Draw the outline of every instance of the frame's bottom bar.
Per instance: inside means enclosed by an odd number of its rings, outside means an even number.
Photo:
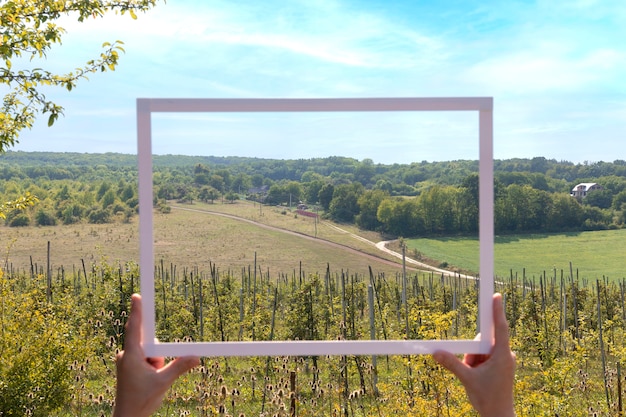
[[[482,343],[478,340],[433,340],[429,341],[419,340],[405,341],[401,340],[387,341],[375,340],[377,341],[275,341],[253,342],[205,342],[183,343],[156,343],[144,344],[145,353],[149,357],[167,356],[172,357],[192,355],[198,356],[294,356],[333,355],[403,355],[430,354],[441,349],[456,354],[470,353],[481,354],[489,353],[490,346]]]

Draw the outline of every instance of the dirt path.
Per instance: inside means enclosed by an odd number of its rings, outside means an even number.
[[[472,279],[476,279],[476,277],[471,275],[461,274],[432,266],[405,256],[407,264],[411,264],[416,266],[420,269],[424,269],[432,271],[443,274],[447,276],[456,276],[462,278]],[[402,260],[402,254],[391,250],[392,249],[387,248],[387,244],[395,241],[391,240],[389,241],[381,241],[374,244],[380,250],[386,253],[396,257]]]
[[[350,232],[332,223],[323,221],[320,224],[333,229],[354,239],[373,246],[382,252],[399,259],[400,262],[391,261],[385,258],[364,252],[345,245],[282,228],[261,223],[256,221],[233,215],[215,211],[188,208],[177,206],[171,206],[176,209],[208,214],[220,216],[249,223],[259,227],[295,236],[317,242],[344,250],[388,265],[401,267],[402,254],[387,248],[387,244],[394,241],[387,241],[373,242],[363,237]],[[476,277],[447,270],[435,267],[405,256],[405,260],[407,264],[407,268],[413,270],[428,270],[448,276],[455,276],[470,279],[476,279]]]
[[[324,239],[315,237],[301,233],[278,227],[265,224],[249,219],[225,213],[201,209],[195,209],[177,206],[172,206],[172,209],[189,211],[219,216],[252,224],[258,227],[291,235],[341,249],[387,265],[398,267],[402,266],[399,262],[395,262],[377,255],[371,254],[355,249],[351,247]],[[322,225],[329,227],[346,234],[353,238],[377,247],[377,244],[357,235],[340,228],[327,222],[321,222]],[[408,266],[412,270],[418,270],[419,268]]]

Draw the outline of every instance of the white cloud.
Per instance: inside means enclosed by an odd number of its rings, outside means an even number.
[[[536,3],[487,1],[459,3],[455,9],[437,3],[347,2],[336,0],[268,0],[263,2],[212,0],[174,0],[158,6],[134,20],[127,16],[111,16],[79,24],[67,18],[60,24],[68,30],[62,50],[54,50],[45,64],[70,70],[99,54],[102,41],[123,40],[127,51],[115,73],[96,74],[62,99],[67,106],[67,117],[54,136],[85,137],[85,122],[103,124],[102,132],[90,131],[90,137],[111,136],[134,139],[134,97],[234,97],[423,96],[468,95],[495,96],[495,124],[498,149],[513,149],[507,156],[534,156],[549,152],[547,146],[554,146],[553,155],[564,149],[563,141],[584,142],[601,132],[607,143],[616,143],[609,138],[623,137],[626,106],[621,98],[625,95],[626,29],[619,21],[626,18],[624,0],[540,0]],[[398,14],[401,9],[415,13]]]

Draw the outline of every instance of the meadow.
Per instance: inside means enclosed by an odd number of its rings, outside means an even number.
[[[500,277],[507,277],[512,273],[521,275],[525,273],[529,277],[554,274],[554,270],[570,272],[570,262],[574,272],[578,272],[579,276],[593,281],[607,277],[612,280],[620,280],[626,277],[626,264],[623,257],[626,252],[626,229],[615,230],[546,234],[501,235],[495,237],[494,264],[496,275]],[[418,258],[422,257],[430,259],[436,266],[445,263],[450,267],[475,273],[478,269],[478,239],[459,237],[448,237],[446,238],[429,238],[407,239],[406,243],[410,253]]]
[[[216,203],[185,205],[155,219],[157,335],[163,340],[194,340],[401,339],[472,338],[476,331],[476,280],[412,270],[403,275],[399,264],[391,265],[382,258],[372,258],[374,246],[349,234],[359,232],[343,225],[317,224],[279,207]],[[7,229],[12,233],[0,282],[1,349],[4,363],[0,371],[0,410],[4,415],[63,416],[110,416],[114,390],[114,355],[123,345],[123,326],[127,316],[130,293],[139,291],[136,223]],[[183,378],[170,391],[157,416],[378,416],[399,415],[432,416],[474,416],[460,383],[426,356],[372,356],[203,358],[202,366]],[[626,321],[625,280],[588,277],[569,272],[569,266],[561,273],[505,274],[495,289],[504,293],[513,349],[517,352],[516,409],[519,416],[621,416],[623,393],[621,366],[626,358],[624,327]],[[210,210],[258,221],[262,226],[203,212]],[[450,262],[451,248],[439,262]],[[48,267],[46,243],[50,242],[50,262]],[[322,244],[321,238],[345,246]],[[368,234],[366,240],[377,241],[381,237]],[[268,227],[282,227],[296,235]]]
[[[360,232],[353,225],[341,225],[340,229],[327,222],[314,223],[313,219],[300,216],[284,207],[265,207],[241,201],[235,204],[223,203],[210,204],[202,203],[175,205],[170,214],[154,214],[155,263],[164,262],[168,265],[183,265],[208,270],[211,264],[217,264],[223,270],[239,270],[254,264],[256,253],[256,265],[264,270],[283,271],[304,270],[311,273],[323,273],[328,265],[363,274],[368,273],[364,260],[378,271],[396,273],[402,269],[394,258],[381,253],[372,244],[353,237],[349,233],[356,233],[374,243],[380,237],[374,232]],[[76,224],[63,226],[6,228],[3,241],[4,249],[2,265],[8,270],[25,271],[46,269],[49,258],[51,271],[75,271],[103,261],[116,265],[139,259],[138,218],[133,218],[129,223],[121,222],[113,224]],[[238,216],[238,220],[214,214],[216,213]],[[50,253],[48,259],[48,242],[50,242]],[[257,222],[253,224],[240,219]]]

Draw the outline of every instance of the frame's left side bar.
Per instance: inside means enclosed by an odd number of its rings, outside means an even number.
[[[144,349],[147,356],[153,356],[153,349],[155,342],[155,307],[153,237],[153,213],[152,209],[153,189],[151,130],[151,116],[148,99],[137,99],[138,180],[139,202],[139,208],[140,264],[140,279],[143,311],[142,320]]]

